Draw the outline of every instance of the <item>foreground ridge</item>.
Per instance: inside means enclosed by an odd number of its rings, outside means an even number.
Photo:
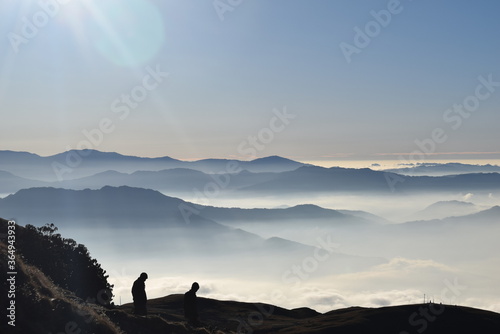
[[[53,272],[44,272],[34,264],[22,247],[16,250],[15,279],[15,307],[8,311],[7,318],[15,320],[10,322],[4,320],[0,326],[2,332],[30,334],[63,333],[97,333],[101,334],[142,333],[146,334],[161,333],[332,333],[398,333],[402,334],[419,333],[497,333],[500,329],[500,314],[468,307],[429,303],[375,308],[353,307],[335,310],[322,314],[308,308],[301,308],[291,310],[268,304],[218,300],[199,297],[198,305],[201,323],[195,327],[187,324],[182,311],[183,295],[176,294],[148,300],[148,316],[140,316],[133,314],[133,304],[117,306],[108,300],[103,301],[101,297],[84,299],[76,295],[80,288],[63,288],[51,278],[58,276]],[[5,233],[0,239],[0,267],[5,272],[12,271],[9,261],[9,244]],[[8,231],[7,226],[12,224],[6,220],[0,219],[1,231]],[[15,224],[16,235],[21,235],[26,228]],[[47,261],[58,261],[58,259],[47,259]],[[10,290],[5,282],[6,292]]]

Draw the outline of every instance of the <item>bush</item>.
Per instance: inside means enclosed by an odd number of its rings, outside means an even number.
[[[18,228],[16,232],[16,242],[18,251],[23,257],[25,261],[37,267],[53,280],[53,282],[63,288],[73,292],[77,296],[87,301],[104,305],[110,305],[113,296],[112,291],[113,285],[108,283],[107,278],[109,277],[98,262],[90,256],[88,249],[83,244],[77,244],[76,240],[64,238],[57,232],[58,228],[53,224],[48,224],[38,228],[32,225],[28,225],[24,228]]]

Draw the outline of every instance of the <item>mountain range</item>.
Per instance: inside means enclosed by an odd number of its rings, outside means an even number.
[[[110,248],[129,242],[129,247],[120,252],[131,257],[137,257],[136,248],[141,247],[148,251],[166,256],[175,257],[182,255],[213,259],[207,265],[211,267],[218,261],[232,261],[225,258],[224,254],[237,255],[246,262],[248,270],[253,271],[259,267],[267,267],[274,263],[281,263],[268,273],[281,272],[298,258],[304,258],[313,253],[318,245],[311,246],[277,237],[264,238],[256,234],[234,227],[229,223],[235,216],[233,209],[216,208],[202,206],[164,195],[156,191],[139,188],[106,186],[98,190],[73,190],[49,188],[33,188],[23,190],[0,200],[0,211],[4,216],[24,224],[33,224],[40,221],[53,223],[62,228],[69,230],[87,229],[101,235],[108,233],[114,237],[106,242]],[[290,209],[251,210],[246,217],[253,216],[263,218],[266,214],[274,219],[287,220],[295,213],[299,217],[321,217],[335,220],[323,222],[328,225],[369,223],[364,219],[315,206],[299,206]],[[328,260],[333,264],[323,269],[335,273],[362,269],[385,262],[382,258],[353,256],[329,249],[330,255]],[[133,232],[132,242],[125,237],[136,229],[143,232]],[[226,215],[231,219],[220,219]],[[253,256],[244,257],[245,253]]]
[[[305,164],[276,156],[255,159],[251,161],[247,161],[224,159],[206,159],[195,161],[182,161],[168,157],[148,158],[122,155],[114,152],[103,152],[95,150],[71,150],[59,154],[43,157],[29,152],[0,151],[0,170],[12,173],[21,177],[35,180],[53,182],[80,178],[112,170],[122,173],[132,173],[138,171],[158,171],[166,169],[182,168],[196,170],[206,173],[234,173],[244,170],[252,172],[277,172],[293,170]]]
[[[254,209],[226,208],[199,205],[164,195],[156,191],[139,188],[106,186],[98,190],[73,190],[49,188],[33,188],[23,190],[0,200],[0,211],[4,216],[17,219],[20,223],[50,222],[67,229],[85,229],[96,232],[91,240],[105,240],[109,249],[120,249],[121,244],[128,242],[130,247],[119,252],[131,257],[141,256],[135,250],[139,248],[164,256],[201,254],[194,257],[211,257],[211,261],[230,266],[232,256],[238,254],[249,265],[244,267],[251,272],[254,267],[272,267],[269,273],[280,273],[298,259],[308,258],[318,244],[318,239],[327,237],[340,244],[331,246],[331,262],[344,265],[322,266],[323,270],[334,272],[342,272],[368,268],[386,262],[384,258],[399,254],[411,257],[428,252],[418,247],[422,239],[438,243],[446,236],[448,247],[433,256],[439,258],[453,254],[462,247],[464,241],[477,233],[483,235],[483,242],[463,258],[473,258],[487,254],[492,241],[488,236],[499,228],[497,221],[500,214],[498,206],[469,215],[424,221],[416,221],[399,224],[381,224],[382,219],[365,212],[351,214],[347,211],[330,210],[314,205],[300,205],[288,208],[270,209]],[[128,233],[131,229],[137,231],[130,242]],[[490,232],[484,236],[484,226],[489,226]],[[373,250],[378,250],[379,257],[372,257]],[[362,256],[352,256],[348,254],[357,254]],[[326,272],[318,271],[318,275]]]
[[[247,192],[273,194],[280,192],[309,193],[314,192],[340,192],[345,193],[360,192],[383,193],[387,194],[394,193],[406,193],[413,192],[418,193],[430,191],[445,192],[461,192],[495,190],[500,189],[500,173],[491,173],[467,174],[437,177],[421,176],[407,176],[386,172],[376,171],[369,169],[353,169],[336,167],[328,168],[313,166],[304,166],[292,171],[279,173],[274,179],[241,189]]]
[[[440,201],[436,202],[417,212],[411,215],[407,220],[424,220],[441,219],[454,216],[462,216],[470,214],[475,213],[481,210],[478,206],[470,202],[467,202],[455,200],[451,200],[449,201]]]
[[[454,175],[458,174],[479,173],[494,173],[492,172],[500,173],[500,166],[488,164],[483,165],[456,163],[422,163],[406,167],[386,169],[385,171],[399,174],[417,176],[421,175],[434,176]]]
[[[14,193],[22,189],[34,187],[53,187],[71,189],[100,189],[103,185],[139,187],[153,189],[174,196],[207,192],[223,193],[242,197],[255,195],[267,195],[317,193],[374,193],[387,194],[402,193],[498,191],[500,190],[500,173],[481,173],[439,176],[441,177],[399,175],[391,172],[337,167],[328,168],[306,165],[280,157],[270,157],[248,161],[210,159],[191,162],[185,162],[168,158],[140,158],[93,151],[75,168],[58,169],[67,172],[61,180],[54,180],[58,174],[50,165],[55,162],[62,166],[64,154],[48,157],[41,157],[28,153],[0,151],[0,194]],[[79,151],[70,151],[66,154],[78,154]]]
[[[1,151],[0,159],[0,216],[15,219],[21,224],[55,223],[66,236],[76,237],[90,247],[113,271],[120,296],[130,295],[125,271],[146,270],[153,277],[180,277],[186,274],[224,284],[235,282],[245,284],[243,296],[253,296],[254,284],[269,284],[266,293],[276,286],[286,284],[289,300],[302,299],[293,305],[306,305],[324,311],[327,305],[355,305],[360,300],[366,305],[389,305],[377,302],[368,296],[350,296],[363,289],[391,294],[392,289],[403,295],[410,291],[432,289],[450,275],[457,276],[471,286],[464,296],[468,304],[493,309],[498,297],[494,291],[498,254],[500,174],[495,172],[432,176],[412,176],[368,169],[310,166],[279,157],[271,157],[249,161],[214,159],[186,162],[168,158],[140,158],[96,151],[71,151],[45,158],[27,153]],[[335,288],[345,292],[341,303],[312,298],[305,287],[334,295]],[[398,296],[398,302],[417,300]],[[163,291],[156,290],[154,296],[165,295]],[[304,287],[295,290],[297,281]],[[370,212],[394,220],[389,221]],[[232,293],[223,291],[219,296]]]

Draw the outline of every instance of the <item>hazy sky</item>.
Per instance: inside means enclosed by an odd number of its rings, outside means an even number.
[[[323,0],[105,0],[0,0],[0,149],[27,151],[49,156],[72,148],[88,148],[145,156],[169,156],[180,159],[198,159],[208,157],[234,157],[246,159],[276,154],[299,160],[314,160],[331,157],[362,159],[500,158],[500,37],[500,2],[493,0],[473,1],[457,0],[345,1]]]

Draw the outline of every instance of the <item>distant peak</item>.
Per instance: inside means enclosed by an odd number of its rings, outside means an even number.
[[[259,158],[252,160],[252,162],[288,162],[299,163],[299,162],[276,155],[271,155],[273,156],[270,156]]]
[[[103,158],[124,159],[135,159],[156,160],[170,160],[174,161],[177,160],[167,156],[150,158],[152,157],[146,157],[131,155],[127,155],[116,152],[106,152],[93,149],[72,149],[49,157],[51,158],[65,156],[71,153],[75,153],[79,155],[84,158],[85,157]]]
[[[293,208],[302,209],[325,209],[317,205],[313,204],[299,204],[297,205],[287,209],[295,209]]]
[[[432,204],[428,206],[429,208],[431,207],[435,207],[444,206],[442,207],[449,206],[466,206],[471,207],[475,206],[473,203],[469,202],[462,201],[456,200],[450,200],[448,201],[439,201]]]

